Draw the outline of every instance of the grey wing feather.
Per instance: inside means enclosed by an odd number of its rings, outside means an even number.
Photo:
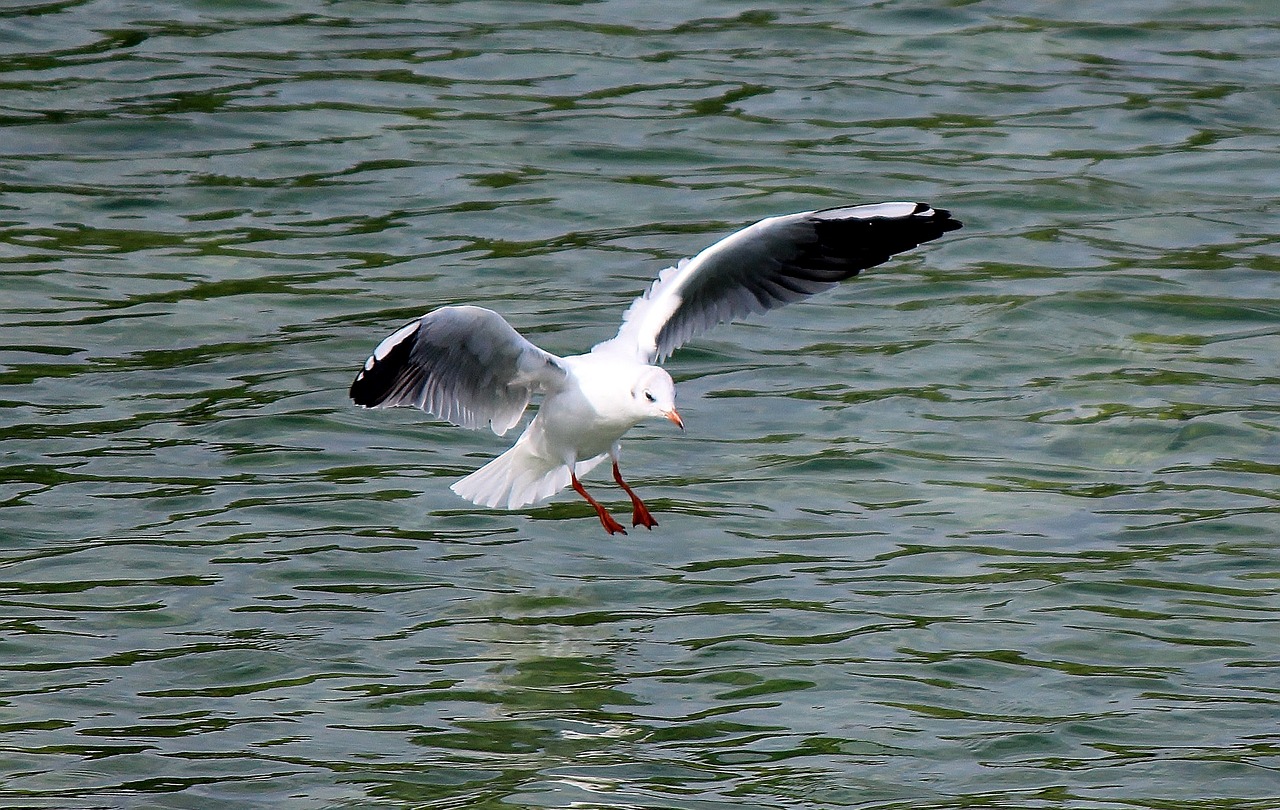
[[[644,362],[660,362],[692,337],[720,323],[783,306],[828,289],[870,267],[881,264],[893,255],[962,227],[948,212],[922,203],[898,202],[842,207],[769,218],[737,232],[662,273],[646,293],[632,304],[616,337],[597,346],[595,350],[634,353]]]
[[[567,376],[560,359],[529,342],[494,311],[474,306],[454,306],[437,309],[401,328],[380,343],[352,383],[349,394],[354,403],[366,407],[413,406],[455,424],[472,429],[490,426],[499,436],[518,423],[534,392],[556,389]]]

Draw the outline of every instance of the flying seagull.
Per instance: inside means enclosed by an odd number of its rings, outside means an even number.
[[[634,526],[655,527],[658,522],[623,478],[619,466],[621,436],[644,420],[660,416],[684,428],[676,407],[672,377],[658,365],[688,340],[718,324],[792,303],[827,289],[900,253],[962,227],[947,211],[911,201],[823,209],[768,218],[736,232],[660,273],[649,289],[629,306],[617,335],[582,354],[558,357],[525,340],[500,314],[478,306],[444,306],[401,327],[377,345],[350,387],[349,397],[362,407],[414,406],[464,428],[489,427],[500,436],[518,423],[535,392],[544,395],[539,411],[511,449],[451,486],[454,492],[477,505],[513,509],[541,501],[570,486],[593,507],[608,534],[627,532],[582,485],[579,479],[609,457],[615,481],[632,500]]]

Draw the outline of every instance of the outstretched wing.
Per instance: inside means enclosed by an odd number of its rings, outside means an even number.
[[[567,376],[559,358],[531,344],[494,311],[474,306],[451,306],[437,309],[397,330],[378,345],[352,383],[349,394],[354,403],[366,407],[415,406],[457,425],[474,429],[488,425],[500,436],[517,423],[534,392],[557,388]]]
[[[720,323],[783,306],[828,289],[868,268],[886,262],[890,257],[962,227],[946,210],[932,208],[924,203],[894,202],[842,207],[768,218],[737,232],[662,273],[645,294],[635,300],[626,313],[617,336],[596,346],[592,351],[621,351],[650,363],[662,361],[692,337]]]

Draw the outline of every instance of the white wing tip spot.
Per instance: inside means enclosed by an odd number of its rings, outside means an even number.
[[[383,340],[376,348],[366,364],[366,369],[371,368],[374,363],[382,360],[400,343],[407,337],[418,329],[421,321],[414,321],[401,328]]]
[[[936,215],[936,211],[926,204],[914,202],[896,201],[828,209],[814,213],[820,218],[844,218],[869,219],[882,217],[887,218],[903,218],[912,216],[929,217]]]

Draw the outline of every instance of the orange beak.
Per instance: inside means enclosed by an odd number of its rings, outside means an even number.
[[[675,424],[681,429],[684,429],[683,420],[674,408],[673,409],[663,414],[666,418]]]

